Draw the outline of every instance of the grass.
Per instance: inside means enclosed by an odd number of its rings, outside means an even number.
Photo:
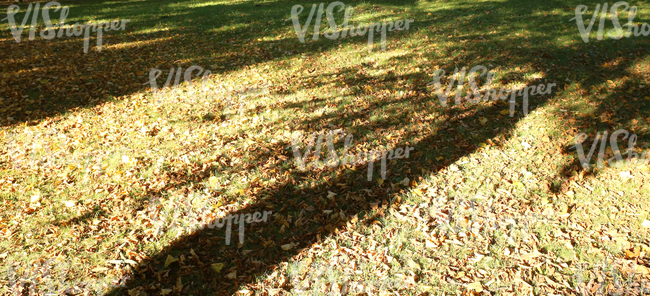
[[[107,32],[101,54],[94,47],[85,55],[81,38],[39,39],[15,42],[5,22],[0,23],[3,78],[0,82],[0,135],[4,144],[0,150],[0,269],[3,293],[26,291],[61,294],[197,295],[246,294],[448,294],[594,294],[600,289],[649,289],[648,238],[648,167],[647,163],[583,170],[573,145],[578,132],[590,135],[587,150],[597,131],[625,129],[638,135],[637,148],[648,143],[648,39],[644,36],[584,43],[572,18],[577,1],[542,3],[518,1],[353,1],[353,24],[414,18],[409,31],[387,33],[387,50],[382,53],[378,42],[369,54],[366,37],[298,41],[289,17],[292,5],[303,4],[307,13],[311,3],[280,1],[69,1],[68,23],[130,18],[125,31]],[[478,64],[496,72],[493,87],[555,83],[552,94],[531,96],[529,114],[523,117],[520,97],[513,117],[508,116],[509,105],[503,101],[441,105],[429,83],[437,69],[470,68]],[[372,181],[366,181],[367,165],[350,165],[301,171],[293,160],[291,137],[338,129],[355,136],[350,153],[413,146],[411,157],[389,161],[387,180],[381,180],[377,160]],[[208,83],[181,84],[156,96],[144,85],[152,68],[162,69],[164,78],[171,67],[187,68],[194,64],[213,71]],[[270,222],[247,225],[245,242],[239,246],[235,229],[227,246],[224,228],[181,231],[179,226],[204,225],[221,215],[260,212],[273,211]],[[648,22],[650,7],[639,1],[636,22]],[[344,136],[336,139],[337,154],[341,156]],[[269,92],[247,92],[260,87]],[[613,284],[620,278],[630,285]],[[605,158],[614,156],[610,147]]]

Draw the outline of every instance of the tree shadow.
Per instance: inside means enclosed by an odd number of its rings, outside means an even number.
[[[0,43],[0,48],[5,54],[1,68],[4,75],[0,87],[3,108],[0,114],[0,126],[17,125],[23,122],[34,124],[47,118],[54,117],[82,108],[86,108],[145,91],[149,72],[152,68],[187,67],[197,64],[216,73],[235,71],[262,62],[282,58],[299,52],[293,48],[298,47],[301,54],[318,52],[339,45],[322,39],[302,44],[295,38],[275,40],[274,31],[293,30],[291,23],[277,19],[277,15],[290,17],[291,6],[302,2],[265,1],[259,7],[255,1],[224,4],[211,4],[193,8],[194,1],[68,1],[62,5],[70,6],[70,13],[65,24],[86,23],[85,15],[92,15],[94,19],[130,19],[125,31],[111,31],[104,33],[102,51],[98,53],[96,35],[91,34],[88,54],[83,53],[83,36],[63,37],[50,40],[40,38],[39,33],[44,27],[43,18],[39,15],[35,40],[28,40],[29,27],[23,31],[20,44],[14,40],[7,25]],[[21,11],[14,17],[19,24],[26,13],[27,4],[20,4]],[[414,1],[380,1],[398,6],[408,5]],[[53,21],[59,16],[57,12],[52,14]],[[215,19],[215,15],[228,17]],[[257,42],[260,38],[268,41]],[[358,39],[353,42],[364,42]]]
[[[419,134],[416,141],[402,143],[415,148],[416,154],[391,165],[391,172],[383,186],[365,179],[364,166],[355,170],[338,168],[301,172],[294,168],[282,172],[290,174],[287,182],[261,192],[259,197],[271,196],[263,201],[237,211],[232,214],[253,213],[274,204],[273,213],[282,217],[272,223],[256,225],[246,230],[246,242],[242,247],[223,246],[222,230],[207,230],[183,238],[151,260],[143,263],[137,268],[147,275],[145,279],[135,279],[126,284],[126,289],[134,289],[153,294],[158,292],[148,291],[143,287],[157,283],[171,287],[181,278],[184,292],[214,295],[229,295],[241,289],[256,290],[262,288],[253,284],[254,279],[276,270],[278,265],[328,236],[343,230],[358,217],[360,223],[368,225],[377,218],[371,206],[377,204],[384,209],[393,203],[394,195],[409,189],[390,186],[405,177],[416,180],[437,172],[466,155],[475,152],[479,143],[496,138],[507,138],[521,115],[514,118],[505,126],[495,131],[490,128],[471,138],[469,131],[483,129],[478,122],[480,117],[497,118],[503,107],[498,103],[453,105],[443,110],[438,105],[436,97],[421,91],[427,88],[424,73],[413,73],[402,78],[418,81],[407,90],[408,95],[336,111],[343,114],[325,114],[304,120],[294,128],[298,130],[313,130],[328,129],[323,122],[334,122],[336,126],[344,126],[346,132],[362,136],[362,142],[369,142],[380,135],[370,132],[380,126],[385,128],[396,127],[401,123],[413,122],[413,112],[389,112],[393,117],[379,123],[351,124],[356,119],[365,119],[381,108],[400,110],[402,104],[408,105],[411,111],[428,110],[441,112],[448,130]],[[390,74],[380,75],[359,75],[354,78],[341,77],[336,79],[351,85],[370,85],[397,81],[396,77]],[[193,250],[204,265],[189,263],[193,268],[164,267],[165,256],[172,254],[175,258],[183,254],[193,262],[189,250]],[[637,108],[635,113],[622,106],[614,109],[604,101],[592,112],[622,112],[626,119],[647,114],[647,109]],[[568,54],[561,48],[521,50],[527,55],[535,55],[544,58]],[[614,70],[609,77],[592,76],[579,82],[587,88],[624,75]],[[620,65],[620,71],[647,57],[647,52],[639,52],[636,48],[621,52],[623,55],[633,53],[634,58]],[[531,98],[531,111],[539,107],[557,103],[555,92],[551,96]],[[326,104],[332,98],[310,98],[303,101],[304,105],[295,104],[287,107],[299,110],[310,104]],[[561,173],[558,182],[570,182],[570,172],[576,168],[572,163],[558,169]],[[586,57],[573,62],[599,68],[598,62]],[[504,58],[516,64],[526,64],[523,54]],[[207,262],[224,264],[223,271],[215,273]],[[563,68],[549,70],[547,77],[564,75]],[[332,212],[305,211],[310,207],[317,209],[332,209]],[[417,53],[411,53],[394,59],[411,59]],[[154,274],[166,273],[167,278],[153,279]],[[430,126],[440,122],[429,119],[422,122]],[[467,55],[481,51],[470,46]],[[352,95],[371,95],[357,89]],[[593,124],[586,117],[577,124]],[[474,64],[488,64],[489,60],[478,60]],[[448,156],[442,162],[435,159],[440,155]],[[558,92],[570,83],[558,84]],[[288,250],[280,248],[291,244],[295,247]],[[328,192],[334,190],[337,195],[328,197]],[[284,156],[290,159],[292,155],[288,150]],[[352,73],[352,69],[343,69],[343,73]],[[289,289],[290,284],[275,288]],[[442,65],[447,70],[455,64]],[[518,77],[518,73],[511,73],[511,77]],[[269,157],[260,155],[255,160]],[[304,77],[304,81],[314,77]],[[112,294],[120,294],[119,289]],[[286,147],[291,143],[282,143]]]

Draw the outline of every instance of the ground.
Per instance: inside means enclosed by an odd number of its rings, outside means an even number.
[[[306,21],[312,1],[120,1],[60,1],[70,9],[66,24],[129,19],[124,30],[104,32],[101,53],[96,45],[96,33],[90,35],[89,50],[84,54],[84,36],[44,39],[38,34],[45,25],[40,15],[32,41],[27,27],[17,43],[6,19],[0,22],[0,137],[4,144],[0,149],[0,293],[99,295],[361,295],[484,295],[650,295],[650,207],[650,166],[642,161],[616,162],[609,139],[593,153],[589,166],[583,166],[575,144],[579,133],[589,136],[583,147],[586,155],[598,133],[625,130],[637,136],[635,152],[641,157],[650,138],[650,57],[648,36],[597,40],[597,25],[585,43],[574,19],[577,5],[588,5],[584,18],[591,18],[596,5],[572,1],[345,1],[345,7],[354,7],[351,24],[413,19],[409,29],[387,32],[385,52],[377,34],[370,52],[367,37],[325,38],[325,13],[318,40],[313,40],[313,23],[308,27],[304,44],[299,40],[290,17],[293,5],[302,4],[301,25]],[[506,101],[455,102],[453,93],[444,107],[436,93],[434,75],[445,69],[444,88],[454,70],[481,65],[495,73],[491,88],[556,84],[545,94],[531,95],[527,115],[519,96],[513,110]],[[410,156],[386,161],[384,179],[377,159],[369,182],[367,163],[299,167],[292,143],[303,153],[312,133],[343,132],[332,138],[333,150],[322,144],[321,160],[349,149],[350,154],[413,147]],[[260,213],[271,212],[266,221],[245,223],[244,244],[239,244],[239,226],[208,227],[219,217]],[[193,81],[162,87],[171,69],[184,71],[194,64],[212,72],[204,81],[194,71]],[[631,1],[638,9],[635,23],[650,22],[650,5]],[[148,82],[152,68],[161,69],[157,93]],[[627,159],[628,140],[620,135],[618,145]],[[28,3],[21,3],[15,22],[21,24]],[[483,94],[486,89],[485,76],[477,78]],[[597,166],[599,149],[603,146],[603,166]],[[350,145],[344,145],[346,135],[354,135]],[[3,13],[12,2],[0,2]],[[333,14],[341,24],[343,11]],[[604,29],[614,28],[608,19]]]

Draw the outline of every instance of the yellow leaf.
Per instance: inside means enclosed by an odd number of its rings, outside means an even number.
[[[211,176],[208,180],[210,186],[214,188],[217,187],[218,183],[218,180],[215,176]]]
[[[161,289],[161,295],[164,295],[162,296],[170,294],[173,291],[170,289]]]
[[[422,191],[418,188],[419,189],[414,189],[413,192],[414,193],[419,196],[423,196],[423,195]]]
[[[425,245],[426,248],[435,248],[436,246],[436,245],[433,241],[429,240],[426,240]]]
[[[327,198],[331,198],[337,195],[337,194],[330,191],[328,191],[328,193]]]
[[[181,277],[178,277],[177,280],[176,289],[175,289],[177,292],[181,292],[183,287],[183,284],[181,282]]]
[[[609,86],[611,87],[615,87],[616,85],[612,80],[608,80],[606,81]]]
[[[288,244],[286,244],[281,246],[282,249],[284,250],[288,250],[293,248],[294,246],[294,244],[292,243]]]
[[[377,183],[381,186],[384,182],[383,179],[377,179]]]
[[[645,228],[650,228],[650,221],[648,220],[644,220],[644,222],[640,225]]]
[[[482,284],[479,282],[473,282],[475,283],[468,284],[467,287],[468,289],[473,290],[479,293],[483,291]]]
[[[175,258],[170,255],[168,255],[168,258],[167,256],[166,261],[164,267],[168,267],[171,263],[178,261],[179,260]]]
[[[650,100],[650,96],[645,96],[646,101],[647,100]]]
[[[223,269],[224,265],[223,263],[214,263],[216,264],[211,264],[211,268],[217,273],[221,273],[219,272]]]
[[[41,197],[40,194],[36,194],[36,195],[31,196],[31,203],[34,203],[39,202]]]
[[[501,115],[506,115],[510,113],[510,110],[506,109],[505,109],[501,111],[500,112]]]
[[[486,119],[488,118],[482,117],[480,119],[479,117],[479,122],[483,125],[485,125],[488,120]]]

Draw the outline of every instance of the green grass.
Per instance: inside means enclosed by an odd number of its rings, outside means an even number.
[[[355,8],[351,24],[414,18],[409,31],[387,33],[387,51],[382,52],[376,35],[373,51],[368,54],[367,37],[311,40],[311,27],[300,44],[289,19],[292,5],[304,5],[301,24],[313,3],[282,1],[195,1],[66,1],[71,10],[66,23],[130,19],[125,31],[107,32],[101,54],[93,47],[84,55],[81,37],[26,40],[16,44],[5,21],[0,22],[1,79],[0,84],[0,193],[0,277],[2,293],[31,288],[43,293],[159,295],[166,294],[215,295],[253,292],[316,295],[347,289],[350,294],[461,294],[480,289],[495,294],[579,294],[607,261],[606,272],[648,286],[648,208],[648,165],[635,164],[584,171],[572,146],[576,134],[625,129],[638,135],[637,148],[648,142],[649,58],[647,36],[584,43],[572,18],[578,1],[543,3],[520,1],[345,1]],[[300,170],[293,162],[292,135],[339,129],[354,136],[352,152],[415,146],[410,158],[390,161],[388,179],[379,182],[379,160],[374,163],[373,181],[366,181],[366,165]],[[531,96],[528,116],[522,114],[521,98],[517,98],[515,118],[502,113],[510,107],[505,101],[453,104],[453,96],[443,108],[429,83],[437,69],[470,68],[480,64],[496,72],[493,87],[555,83],[552,94]],[[274,216],[266,223],[247,224],[245,244],[238,245],[236,229],[227,247],[224,229],[207,229],[189,235],[170,227],[174,215],[182,226],[212,220],[216,215],[248,213],[272,209]],[[171,67],[198,65],[213,72],[208,83],[183,84],[156,97],[143,84],[154,66],[166,75]],[[650,21],[650,7],[640,1],[636,22]],[[268,84],[268,92],[241,97],[239,93]],[[341,136],[335,144],[339,156],[344,143]],[[218,273],[210,267],[219,262],[225,265]],[[203,197],[189,206],[189,195]],[[180,261],[165,265],[168,255]],[[161,234],[154,230],[164,220]],[[340,24],[343,12],[334,15]]]

